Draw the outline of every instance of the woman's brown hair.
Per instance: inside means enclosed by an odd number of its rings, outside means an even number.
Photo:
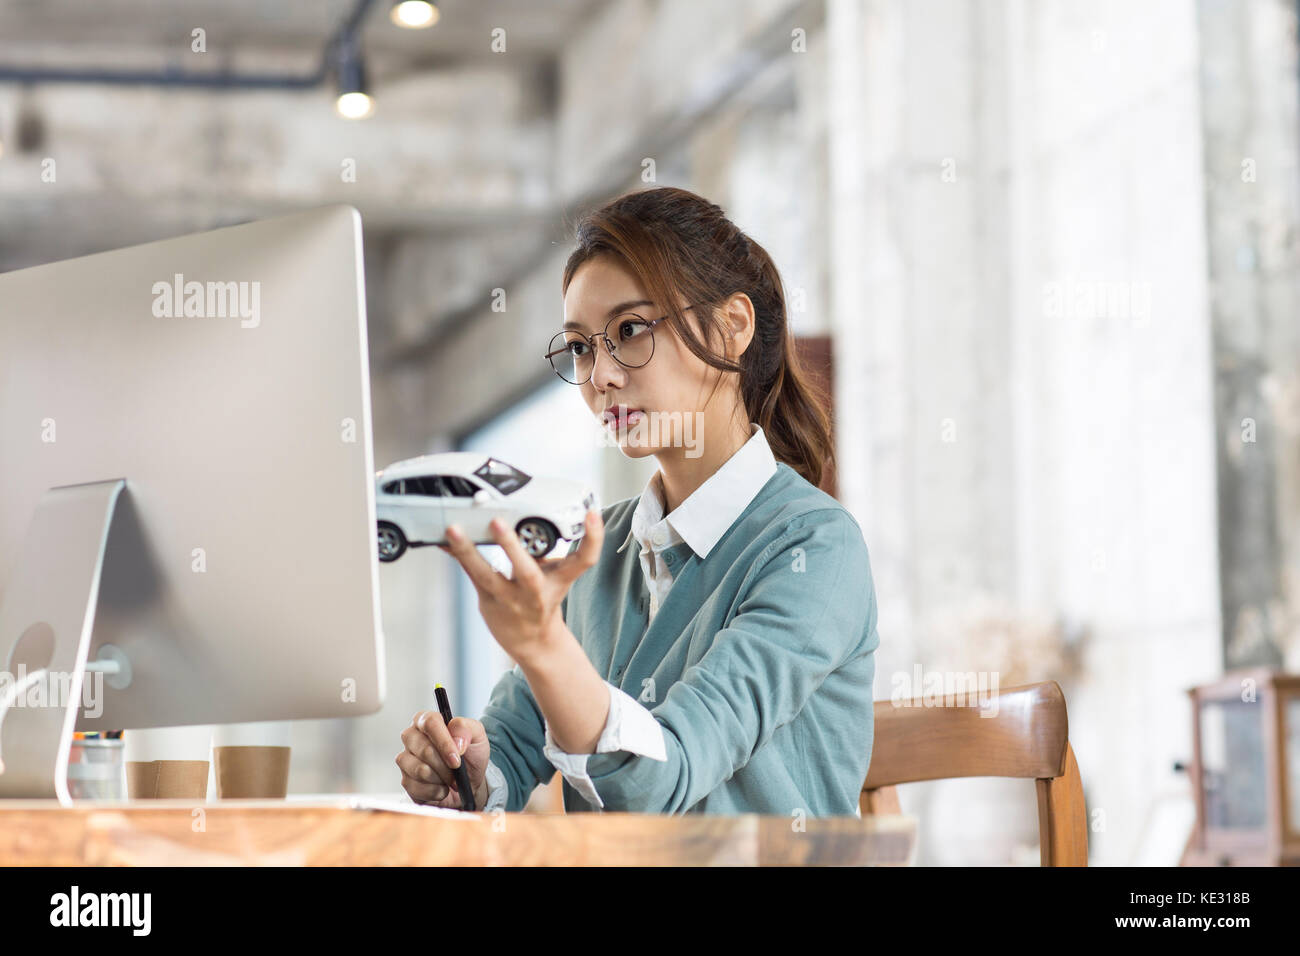
[[[601,253],[615,256],[633,273],[650,298],[665,308],[672,328],[691,352],[716,369],[738,373],[742,401],[749,418],[761,426],[774,455],[814,485],[820,485],[824,470],[834,463],[834,451],[825,391],[809,380],[801,365],[788,328],[784,290],[778,271],[768,252],[734,225],[717,205],[692,192],[674,187],[661,187],[625,193],[582,217],[575,230],[577,246],[566,263],[561,291],[566,291],[579,266]],[[754,303],[755,335],[738,363],[712,351],[687,320],[679,302],[716,306],[740,291]],[[724,332],[722,322],[711,310],[695,308],[710,341]]]

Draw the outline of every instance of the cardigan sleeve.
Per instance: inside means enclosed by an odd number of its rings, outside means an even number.
[[[605,753],[623,750],[661,761],[666,760],[666,750],[662,728],[649,711],[631,696],[607,680],[605,683],[609,692],[609,711],[605,725],[595,747],[594,753]],[[585,769],[589,754],[572,754],[560,749],[549,728],[549,722],[545,721],[545,743],[543,752],[574,789],[599,809],[603,809],[599,795],[595,791]]]
[[[875,596],[866,545],[856,521],[843,509],[823,509],[795,517],[755,563],[745,581],[736,612],[697,663],[687,668],[651,713],[663,728],[667,759],[663,762],[624,751],[589,756],[586,771],[606,811],[683,814],[746,764],[778,729],[794,719],[827,676],[852,656],[874,653],[877,645]],[[865,719],[870,719],[871,688],[864,688]]]
[[[509,812],[522,811],[537,786],[551,780],[556,769],[543,752],[545,741],[544,716],[519,666],[515,666],[501,677],[493,689],[481,719],[490,743],[490,765],[495,771],[487,778],[489,786],[489,802],[485,809],[502,806]],[[567,617],[567,594],[561,605],[563,615]]]

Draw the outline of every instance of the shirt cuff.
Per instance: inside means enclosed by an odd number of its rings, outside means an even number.
[[[488,788],[488,794],[482,812],[488,812],[506,809],[508,797],[508,784],[502,772],[490,759],[485,770],[485,778]]]
[[[605,727],[596,745],[595,753],[608,753],[622,750],[660,761],[667,761],[666,746],[662,728],[651,712],[625,692],[608,681],[604,681],[610,694],[609,711]],[[590,754],[570,754],[559,748],[550,731],[549,722],[545,722],[545,735],[544,754],[575,790],[596,807],[603,809],[604,804],[587,773],[586,766]]]

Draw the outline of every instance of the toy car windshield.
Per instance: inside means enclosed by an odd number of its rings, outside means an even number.
[[[519,490],[531,480],[531,476],[508,464],[497,459],[489,458],[484,464],[474,471],[474,474],[493,486],[501,493],[507,495]]]

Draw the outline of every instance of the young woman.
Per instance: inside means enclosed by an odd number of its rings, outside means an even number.
[[[564,324],[546,350],[556,373],[573,384],[630,457],[654,454],[659,465],[642,494],[587,513],[584,538],[569,556],[538,561],[526,554],[512,529],[494,525],[495,538],[512,560],[512,577],[498,573],[454,527],[444,548],[458,560],[478,590],[480,610],[493,635],[517,664],[497,682],[481,721],[457,716],[445,726],[437,710],[419,712],[402,734],[401,783],[415,802],[460,808],[453,769],[464,757],[478,810],[522,810],[535,787],[562,772],[565,809],[670,813],[856,815],[873,745],[873,684],[877,613],[867,549],[859,525],[840,504],[817,487],[833,452],[826,414],[796,361],[780,278],[771,258],[712,203],[681,188],[656,188],[622,195],[582,220],[563,278]]]

